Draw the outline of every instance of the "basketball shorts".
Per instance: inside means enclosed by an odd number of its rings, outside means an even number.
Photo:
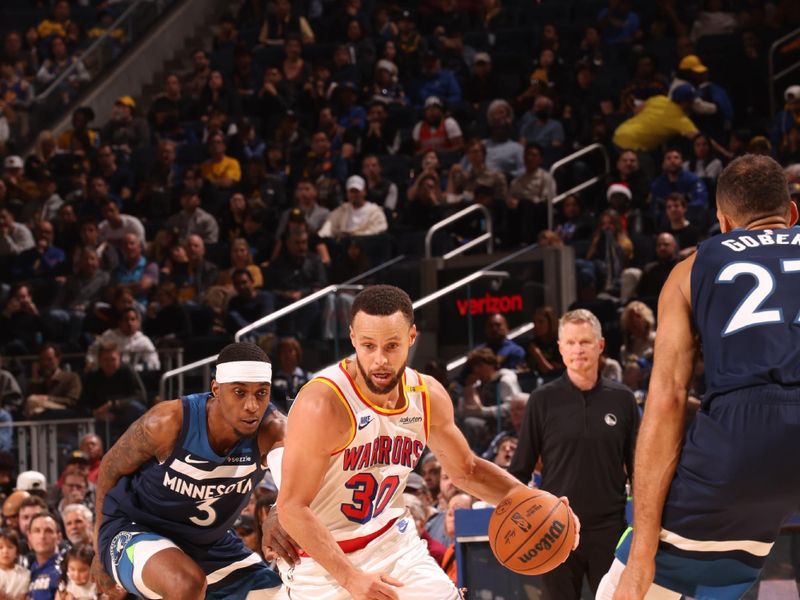
[[[767,385],[738,390],[714,399],[708,411],[700,411],[688,430],[678,465],[664,507],[653,590],[667,590],[699,600],[724,600],[740,598],[755,582],[784,522],[800,506],[800,389],[775,385]],[[615,551],[618,563],[626,564],[633,531],[627,530]],[[616,565],[601,585],[598,599],[606,586],[616,587],[619,573],[612,577],[612,572],[623,570]],[[669,597],[661,594],[652,598]]]
[[[281,581],[277,574],[269,568],[259,556],[244,546],[242,540],[229,530],[221,540],[210,546],[200,546],[185,542],[175,543],[169,537],[127,520],[113,519],[102,522],[99,540],[101,559],[107,572],[113,575],[114,579],[129,592],[148,599],[161,598],[144,584],[142,574],[145,564],[159,551],[169,548],[178,548],[192,558],[206,574],[207,586],[206,600],[244,600],[249,597],[272,598],[278,592]],[[262,595],[254,594],[253,590],[263,590]]]
[[[386,574],[402,582],[405,586],[395,589],[402,600],[458,600],[460,595],[454,584],[430,555],[425,542],[419,537],[412,519],[406,517],[398,520],[389,530],[373,540],[366,547],[346,555],[354,565],[365,572],[378,572]],[[307,556],[302,558],[299,564],[291,568],[280,560],[279,564],[286,595],[280,597],[292,600],[347,600],[352,596],[314,560]]]

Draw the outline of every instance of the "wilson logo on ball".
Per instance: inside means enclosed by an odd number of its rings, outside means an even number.
[[[566,526],[565,524],[557,520],[552,522],[548,531],[531,547],[524,553],[517,556],[518,560],[524,563],[528,562],[534,558],[543,550],[550,550],[559,539]]]

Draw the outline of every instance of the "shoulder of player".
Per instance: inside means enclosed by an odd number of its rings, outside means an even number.
[[[156,455],[160,456],[169,455],[180,433],[183,421],[183,408],[181,400],[170,400],[158,403],[146,412],[140,420],[140,429],[143,437],[153,448]]]
[[[289,415],[287,425],[289,431],[299,428],[306,431],[311,431],[324,437],[321,441],[323,444],[339,437],[340,430],[355,428],[354,416],[345,399],[337,390],[334,384],[326,380],[315,378],[308,382],[298,393]]]
[[[671,301],[681,298],[689,305],[691,304],[691,277],[692,271],[697,255],[695,252],[677,264],[672,270],[664,285],[661,295],[662,298],[667,298]]]

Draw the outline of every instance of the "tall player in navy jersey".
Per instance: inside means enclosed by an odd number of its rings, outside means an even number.
[[[96,488],[96,558],[93,570],[102,588],[110,585],[109,574],[128,591],[145,598],[164,598],[168,600],[273,598],[281,581],[254,552],[249,551],[230,529],[264,474],[265,456],[284,441],[285,420],[269,403],[271,366],[265,353],[252,343],[227,345],[219,354],[210,393],[195,394],[156,405],[130,427],[103,458]]]
[[[725,600],[739,598],[756,580],[765,559],[775,541],[782,523],[800,503],[800,229],[792,228],[798,218],[798,208],[791,202],[782,168],[766,156],[747,155],[733,161],[718,178],[717,213],[723,233],[702,243],[697,253],[674,268],[661,294],[652,378],[635,454],[633,531],[623,535],[614,563],[598,589],[598,600],[676,600],[683,595],[701,599]],[[703,350],[707,389],[702,405],[684,438],[684,418],[688,389],[698,351]]]

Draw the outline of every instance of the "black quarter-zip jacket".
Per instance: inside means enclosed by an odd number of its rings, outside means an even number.
[[[633,473],[633,450],[639,423],[639,412],[632,392],[626,386],[601,377],[592,390],[582,391],[565,375],[533,391],[527,404],[519,438],[519,444],[509,469],[511,474],[525,484],[529,481],[539,456],[543,460],[541,488],[557,496],[568,496],[571,507],[581,521],[584,530],[618,526],[623,523],[626,500],[625,485],[629,475]]]

